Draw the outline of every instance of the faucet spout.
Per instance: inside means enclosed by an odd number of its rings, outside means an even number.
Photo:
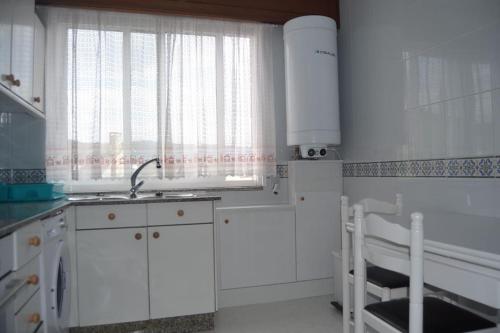
[[[137,193],[139,189],[144,183],[144,181],[142,181],[137,184],[136,183],[137,178],[140,172],[149,164],[153,162],[156,162],[156,168],[161,168],[160,158],[155,158],[150,160],[149,160],[144,163],[137,168],[134,172],[131,177],[131,181],[130,198],[135,198],[137,197]]]

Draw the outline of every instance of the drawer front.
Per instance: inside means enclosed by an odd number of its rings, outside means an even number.
[[[41,303],[39,290],[24,306],[15,316],[15,333],[32,333],[36,331],[41,324],[42,320]]]
[[[14,273],[15,278],[18,280],[24,281],[26,285],[16,294],[14,302],[15,306],[16,313],[31,297],[34,294],[39,290],[40,284],[40,256],[37,256],[28,263],[19,269],[18,271]]]
[[[146,205],[142,204],[129,204],[125,205],[112,205],[90,206],[80,206],[76,207],[76,211],[77,229],[103,229],[112,228],[137,227],[146,226],[146,220],[147,216],[146,209]]]
[[[148,225],[167,225],[184,224],[207,223],[213,223],[213,210],[212,201],[197,201],[195,202],[182,202],[156,203],[148,204]]]
[[[35,222],[18,230],[13,233],[14,249],[14,265],[13,269],[18,270],[36,256],[40,254],[43,245],[41,239],[41,233],[42,228],[40,222]]]
[[[14,248],[13,241],[13,237],[11,234],[0,239],[0,254],[2,254],[0,257],[0,276],[4,276],[13,269],[14,264],[13,263],[14,258],[13,253]]]

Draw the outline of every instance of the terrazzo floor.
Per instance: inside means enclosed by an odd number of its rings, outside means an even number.
[[[203,332],[206,333],[320,333],[342,333],[342,315],[330,306],[331,296],[317,297],[281,302],[235,307],[220,309],[216,315],[215,324],[215,330]]]

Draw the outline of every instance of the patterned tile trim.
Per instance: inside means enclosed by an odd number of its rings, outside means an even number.
[[[129,332],[138,333],[182,333],[208,331],[214,329],[214,313],[207,313],[205,314],[192,315],[168,318],[155,319],[151,320],[111,324],[95,326],[79,327],[70,328],[70,333],[125,333]]]
[[[488,156],[486,157],[456,158],[448,159],[435,159],[417,160],[395,161],[357,162],[344,162],[343,167],[343,177],[429,177],[452,178],[500,178],[500,156]]]
[[[0,169],[0,182],[3,183],[13,184],[20,183],[39,183],[46,182],[46,169]]]
[[[288,165],[277,165],[277,176],[279,176],[281,178],[288,178]]]

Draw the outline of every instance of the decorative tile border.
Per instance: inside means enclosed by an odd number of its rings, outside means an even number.
[[[488,156],[486,157],[456,158],[448,159],[435,159],[417,160],[395,161],[357,162],[344,162],[343,167],[343,177],[430,177],[453,178],[500,178],[500,156]]]
[[[46,182],[46,169],[0,169],[0,182],[3,183],[13,184],[20,183],[39,183]]]
[[[124,323],[82,327],[76,327],[70,328],[70,333],[124,333],[128,332],[135,333],[182,333],[208,331],[214,329],[214,313],[205,313],[207,314],[202,314],[156,319],[143,321],[129,322]]]
[[[288,165],[277,165],[276,168],[276,174],[281,178],[288,178]]]

